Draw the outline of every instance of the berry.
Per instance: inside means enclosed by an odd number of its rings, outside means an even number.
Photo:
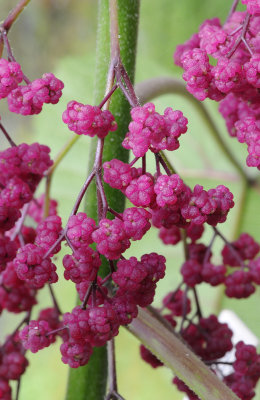
[[[130,247],[130,242],[124,230],[124,223],[117,218],[113,219],[115,220],[101,219],[99,223],[99,228],[95,230],[92,234],[92,238],[95,243],[97,243],[97,251],[99,252],[111,260],[118,259],[125,250]]]
[[[154,186],[154,191],[157,195],[156,200],[157,204],[161,207],[163,207],[167,204],[168,205],[173,205],[177,202],[178,198],[177,196],[183,191],[184,187],[184,185],[182,179],[176,174],[174,174],[170,176],[166,175],[163,175],[159,176]]]
[[[181,238],[181,233],[180,229],[176,226],[172,226],[171,228],[167,229],[163,227],[160,228],[159,236],[163,243],[168,245],[169,244],[174,245],[180,242]]]
[[[164,297],[163,302],[164,307],[165,307],[171,311],[173,315],[180,316],[184,315],[183,314],[184,311],[186,316],[191,310],[191,302],[189,298],[187,297],[186,293],[179,289],[177,291],[168,293],[167,296]]]
[[[87,217],[86,213],[81,212],[76,215],[70,216],[68,223],[67,236],[72,245],[76,249],[80,248],[83,246],[87,246],[93,242],[91,235],[94,230],[96,229],[96,225],[95,221],[91,218]]]
[[[196,48],[191,50],[185,51],[181,57],[182,68],[183,67],[185,71],[183,75],[183,79],[187,82],[187,90],[195,97],[202,102],[208,95],[208,89],[212,78],[210,68],[209,59],[205,50]]]
[[[47,333],[51,332],[51,329],[46,321],[36,321],[32,320],[31,322],[20,331],[19,336],[25,349],[30,349],[33,354],[44,348],[49,346],[53,342],[54,338],[52,334],[47,335]]]
[[[228,297],[242,298],[246,298],[250,296],[251,294],[255,292],[255,288],[252,284],[252,281],[250,273],[242,270],[237,270],[228,276],[225,281],[226,288],[225,292]]]
[[[69,129],[76,133],[80,135],[87,135],[92,137],[96,135],[100,138],[104,138],[110,131],[114,131],[118,128],[113,115],[108,110],[102,111],[99,107],[95,106],[87,105],[82,104],[75,101],[68,102],[67,108],[64,112],[62,116],[63,122],[67,124]]]
[[[253,260],[260,250],[260,246],[253,238],[253,237],[246,233],[242,233],[236,241],[230,243],[231,246],[226,245],[224,247],[221,254],[222,254],[224,264],[231,266],[238,266],[242,263],[239,263],[239,259],[244,260]],[[235,250],[231,250],[230,246]],[[237,257],[236,255],[235,251],[237,253]]]
[[[133,179],[129,185],[126,189],[125,193],[127,197],[134,205],[138,207],[140,206],[144,207],[151,206],[155,200],[154,184],[154,180],[152,176],[149,174],[145,174],[136,179]]]
[[[12,400],[11,397],[11,387],[9,385],[8,380],[5,379],[1,377],[0,380],[0,398],[3,400]]]
[[[7,262],[11,261],[15,256],[16,255],[17,247],[15,243],[16,242],[11,241],[8,237],[5,236],[1,237],[0,235],[0,271],[3,271],[6,267]]]
[[[135,301],[135,297],[129,293],[124,293],[126,294],[116,294],[116,296],[112,298],[111,305],[112,307],[116,313],[120,325],[127,325],[131,323],[133,319],[137,316],[138,312],[138,309]]]
[[[248,13],[252,14],[252,15],[260,13],[260,5],[258,0],[241,0],[242,4],[246,4]]]
[[[154,368],[155,368],[165,365],[154,355],[143,345],[141,345],[140,348],[140,354],[142,359],[149,364]]]
[[[3,206],[7,206],[16,208],[20,209],[25,204],[31,201],[32,197],[32,193],[28,184],[19,178],[15,176],[14,178],[8,180],[6,184],[4,189],[0,192],[0,205]]]
[[[226,94],[230,92],[238,89],[241,83],[242,79],[242,69],[240,63],[221,56],[218,60],[217,66],[213,67],[211,72],[215,80],[215,85],[221,92]]]
[[[202,272],[201,272],[203,280],[203,281],[208,283],[212,286],[216,286],[224,282],[225,280],[226,267],[223,265],[215,265],[211,263],[207,262],[208,263],[203,264]]]
[[[98,270],[101,264],[101,260],[98,253],[89,247],[85,247],[77,250],[71,255],[65,255],[63,259],[63,263],[65,270],[64,275],[65,279],[70,280],[77,284],[86,281],[94,281],[97,275]]]
[[[112,160],[103,164],[103,169],[104,173],[103,177],[104,181],[112,187],[118,189],[122,190],[126,188],[131,182],[132,180],[131,167],[127,164],[121,161],[116,159],[112,159]]]
[[[16,62],[10,62],[2,58],[0,60],[0,98],[5,98],[13,89],[17,88],[18,84],[23,80],[23,73],[22,73],[20,65]]]
[[[243,71],[244,75],[248,82],[249,83],[257,88],[260,88],[260,58],[259,54],[255,54],[251,57],[250,61],[244,64]],[[259,7],[259,13],[260,11],[260,5]]]
[[[189,388],[186,384],[177,377],[174,377],[172,382],[177,386],[178,390],[183,392],[187,395],[189,400],[200,400],[198,396],[190,389]]]
[[[186,328],[182,331],[182,335],[184,339],[192,348],[196,354],[200,356],[204,360],[214,360],[223,357],[227,352],[231,350],[233,346],[231,341],[232,333],[227,324],[220,323],[215,315],[211,315],[207,318],[200,318],[198,326],[192,323]]]
[[[54,216],[50,216],[46,218],[41,222],[38,225],[36,230],[37,234],[35,240],[35,244],[37,245],[46,251],[48,251],[57,240],[58,239],[61,232],[62,227],[61,223],[61,219],[59,216],[55,215]],[[61,247],[60,243],[52,251],[50,255],[51,256],[52,256],[60,251]]]
[[[131,207],[133,208],[128,208],[124,211],[122,216],[124,224],[124,229],[128,238],[130,238],[133,240],[140,240],[149,229],[150,229],[151,225],[149,221],[150,218],[151,220],[152,215],[146,210],[142,208]]]
[[[129,130],[122,144],[123,147],[127,149],[131,149],[136,157],[143,157],[149,149],[155,153],[159,152],[161,150],[174,150],[178,148],[179,144],[178,140],[179,136],[187,131],[187,124],[188,120],[183,116],[182,112],[177,110],[175,111],[169,107],[164,111],[164,115],[161,115],[155,111],[155,107],[153,103],[148,103],[141,107],[134,107],[131,111],[132,120],[129,125]]]
[[[143,263],[137,261],[136,257],[130,257],[130,260],[122,260],[118,261],[117,266],[117,271],[112,273],[112,278],[117,285],[122,289],[129,292],[134,292],[139,290],[141,286],[142,281],[148,276],[148,272]]]
[[[17,209],[13,207],[7,206],[1,206],[0,204],[0,232],[8,231],[12,228],[14,227],[16,221],[20,218],[21,214],[21,212]]]
[[[56,272],[56,266],[51,262],[50,258],[44,258],[44,250],[36,245],[32,244],[27,244],[19,249],[17,253],[16,257],[13,262],[17,274],[19,279],[26,281],[31,286],[35,288],[41,288],[47,283],[53,283],[57,282],[58,278]]]
[[[183,277],[183,280],[188,286],[193,287],[197,284],[201,283],[203,279],[202,276],[202,268],[201,264],[194,259],[187,260],[189,261],[184,262],[181,268],[181,273]]]
[[[108,304],[103,305],[105,306],[97,307],[91,307],[87,310],[88,312],[88,319],[89,329],[87,339],[93,346],[103,346],[108,341],[118,334],[119,324],[117,314],[113,308]]]
[[[64,342],[60,347],[60,349],[62,357],[61,359],[64,364],[68,364],[71,368],[77,368],[79,367],[87,364],[89,360],[92,353],[92,347],[88,342],[84,342],[70,338],[70,339]]]

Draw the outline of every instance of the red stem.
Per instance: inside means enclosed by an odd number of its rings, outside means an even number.
[[[18,17],[30,0],[20,0],[17,4],[10,12],[7,17],[4,21],[1,26],[8,32],[12,25]]]
[[[17,146],[14,141],[13,141],[8,133],[2,124],[1,122],[0,124],[0,128],[2,131],[4,135],[8,141],[9,143],[12,147],[16,147]]]

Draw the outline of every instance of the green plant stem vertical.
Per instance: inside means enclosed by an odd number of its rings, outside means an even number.
[[[66,400],[103,400],[106,392],[107,376],[107,357],[106,348],[95,348],[89,363],[85,366],[77,369],[70,369]],[[139,9],[139,0],[118,0],[118,13],[120,56],[132,82],[134,81],[135,63]],[[103,98],[105,92],[108,69],[110,61],[109,6],[109,0],[99,0],[97,47],[96,76],[94,100],[94,104],[99,104]],[[117,131],[108,135],[105,141],[103,157],[103,162],[116,158],[126,162],[128,161],[128,152],[122,148],[121,144],[127,129],[130,119],[130,108],[122,93],[118,90],[113,94],[110,106],[110,111],[114,114],[118,127]],[[119,212],[123,211],[125,202],[124,197],[120,192],[105,185],[105,190],[109,206]],[[93,183],[88,190],[86,207],[88,216],[93,218],[97,218],[97,211],[96,188]],[[94,138],[90,150],[89,169],[91,170],[93,165],[96,148],[96,142]],[[107,266],[105,262],[103,262],[101,274],[105,273]]]

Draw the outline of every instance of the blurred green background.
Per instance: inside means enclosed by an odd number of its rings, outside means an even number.
[[[12,28],[9,37],[15,56],[20,63],[26,75],[33,79],[40,77],[44,72],[53,72],[65,83],[64,94],[60,102],[55,106],[46,105],[40,115],[29,117],[17,116],[9,113],[3,100],[0,105],[0,114],[4,125],[18,143],[39,141],[50,146],[53,157],[72,135],[61,121],[61,115],[68,101],[75,100],[87,103],[92,103],[94,81],[97,8],[97,0],[39,0],[32,1]],[[173,64],[172,56],[176,45],[188,39],[205,19],[217,16],[224,22],[232,1],[185,0],[181,1],[164,0],[158,1],[141,0],[138,50],[136,72],[136,82],[156,76],[181,76],[181,70]],[[216,145],[198,111],[179,95],[172,94],[156,99],[155,103],[160,113],[168,106],[182,110],[189,120],[189,131],[181,139],[181,148],[170,156],[177,170],[190,185],[199,183],[209,188],[222,183],[227,185],[234,194],[237,206],[231,212],[222,230],[227,236],[232,237],[233,229],[238,213],[242,187],[235,170]],[[138,341],[122,328],[116,342],[120,394],[128,400],[182,399],[183,395],[176,391],[171,383],[172,373],[165,368],[154,370],[139,359]],[[35,355],[29,354],[30,365],[22,381],[20,400],[64,400],[68,367],[60,363],[59,344],[44,350]],[[65,222],[86,175],[90,138],[82,137],[61,164],[53,179],[52,196],[59,200],[61,216]],[[151,230],[140,243],[135,242],[126,254],[138,256],[156,250],[167,257],[167,276],[159,285],[154,305],[159,305],[164,294],[175,287],[180,280],[178,270],[183,258],[181,244],[175,247],[162,245],[157,238],[157,231]],[[232,308],[256,335],[260,337],[259,308],[259,291],[250,299],[239,301],[223,299],[219,290],[200,285],[199,295],[201,299],[203,312],[206,316],[218,306]],[[248,195],[246,208],[242,220],[242,230],[249,232],[259,240],[259,196],[252,190]],[[61,255],[57,261],[61,278],[55,289],[63,312],[70,311],[76,301],[75,288],[62,278]],[[207,108],[218,125],[225,140],[240,161],[245,165],[246,149],[228,136],[224,123],[218,114],[217,104],[206,103]],[[21,316],[7,316],[4,312],[1,318],[1,339],[16,325]],[[3,20],[16,1],[0,1],[0,19]],[[51,306],[48,291],[43,290],[39,295],[40,307]],[[0,137],[0,148],[6,148],[6,141]],[[206,231],[206,240],[210,239],[210,233]],[[220,261],[217,254],[214,261]],[[222,243],[216,243],[219,249]],[[259,393],[255,398],[260,399]]]

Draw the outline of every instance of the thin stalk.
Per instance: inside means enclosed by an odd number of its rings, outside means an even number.
[[[117,391],[117,379],[116,372],[115,353],[115,344],[114,339],[113,339],[108,342],[107,351],[108,349],[108,358],[109,378],[109,383],[108,381],[110,391],[113,392],[113,391]]]
[[[239,2],[239,0],[234,0],[230,10],[228,16],[226,20],[226,22],[228,22],[231,16],[232,16],[236,9]]]
[[[243,25],[242,30],[240,35],[236,41],[234,45],[227,55],[226,57],[229,58],[234,54],[241,42],[243,42],[251,55],[253,54],[251,49],[248,44],[245,38],[246,33],[248,29],[249,24],[251,17],[251,16],[248,12],[243,23]]]
[[[52,284],[48,284],[48,286],[52,300],[54,306],[59,315],[62,315],[62,313],[57,301],[54,291],[51,285]]]
[[[19,400],[19,397],[21,385],[21,378],[19,378],[17,382],[16,393],[15,400]]]
[[[13,24],[17,19],[26,6],[30,1],[31,0],[20,0],[17,4],[10,12],[7,17],[1,25],[2,28],[7,32],[8,32]]]
[[[0,123],[0,128],[2,131],[7,140],[12,147],[16,147],[17,146],[10,136],[7,131],[4,127],[2,123]]]

